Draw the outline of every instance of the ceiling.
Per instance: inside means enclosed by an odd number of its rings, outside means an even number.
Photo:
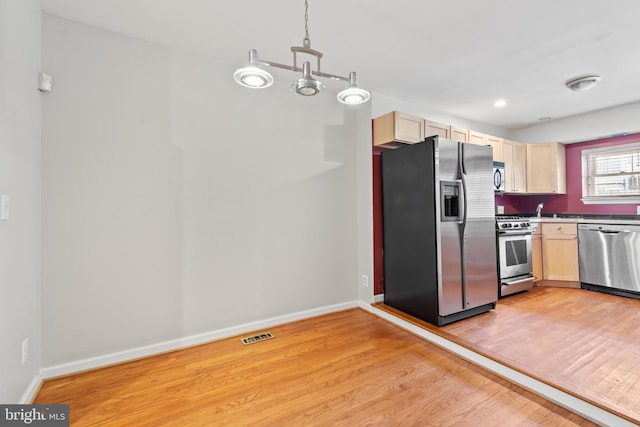
[[[556,119],[640,101],[640,2],[636,0],[494,0],[472,1],[398,0],[391,2],[364,0],[309,0],[309,29],[312,47],[323,52],[322,67],[325,72],[346,76],[351,71],[358,72],[360,86],[374,92],[471,120],[493,124],[509,129],[518,129],[539,123],[538,118],[548,116]],[[240,66],[247,62],[249,49],[256,48],[261,58],[291,64],[290,46],[301,46],[304,33],[304,0],[238,0],[230,1],[194,0],[40,0],[44,11],[66,18],[135,37],[190,51]],[[564,85],[567,80],[589,74],[601,75],[602,81],[587,92],[571,92]],[[508,99],[508,106],[498,110],[492,103],[499,98]],[[292,82],[297,76],[289,72]]]

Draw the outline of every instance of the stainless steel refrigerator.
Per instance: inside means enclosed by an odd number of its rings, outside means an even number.
[[[420,143],[385,151],[381,155],[383,226],[384,299],[385,304],[418,318],[439,326],[491,310],[495,306],[498,296],[494,195],[492,176],[493,159],[491,147],[464,143],[432,136]]]

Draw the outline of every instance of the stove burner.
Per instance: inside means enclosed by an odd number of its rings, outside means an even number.
[[[529,219],[525,217],[513,216],[496,216],[496,227],[498,232],[517,231],[533,232],[535,228],[529,221]]]

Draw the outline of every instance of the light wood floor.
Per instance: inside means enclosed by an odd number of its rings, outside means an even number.
[[[640,300],[632,299],[579,289],[535,287],[529,291],[502,299],[498,303],[498,310],[443,327],[445,331],[471,344],[475,349],[484,351],[536,377],[546,380],[558,387],[640,424]]]
[[[439,328],[398,312],[382,304],[378,306],[444,337],[513,368],[640,425],[640,301],[586,290],[551,287],[535,287],[528,291],[499,300],[495,310]]]
[[[239,426],[300,425],[337,426],[384,425],[419,426],[590,426],[594,424],[457,357],[363,310],[354,309],[276,327],[269,329],[277,338],[246,346],[234,338],[107,368],[45,382],[34,403],[70,403],[71,424],[75,426],[137,426],[144,425],[211,426],[226,425]]]

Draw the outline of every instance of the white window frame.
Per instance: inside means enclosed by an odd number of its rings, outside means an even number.
[[[608,155],[612,155],[616,152],[636,149],[640,149],[640,142],[637,142],[606,147],[582,150],[581,154],[582,166],[582,197],[581,201],[585,204],[640,204],[640,192],[636,195],[593,196],[588,196],[588,186],[590,175],[589,167],[587,159],[589,155],[597,154]]]

